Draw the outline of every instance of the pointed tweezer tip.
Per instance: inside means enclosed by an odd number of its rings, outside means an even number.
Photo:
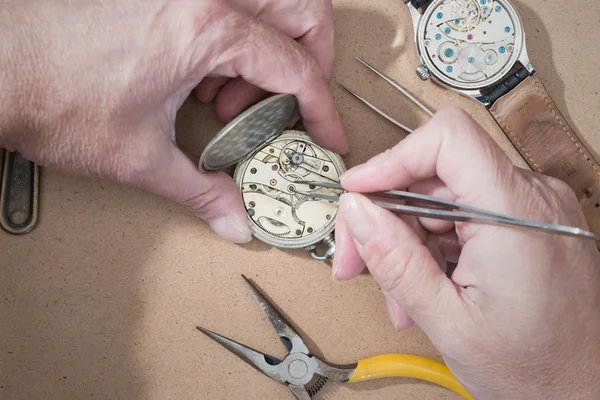
[[[220,341],[218,339],[220,335],[217,334],[211,331],[200,326],[198,326],[195,328],[213,340],[214,340],[218,342]]]
[[[373,71],[380,74],[380,72],[378,71],[370,64],[362,58],[358,56],[356,56],[356,59]]]
[[[339,189],[344,189],[342,185],[339,183],[322,182],[316,181],[305,181],[301,183],[315,186],[328,188]]]
[[[310,197],[314,197],[314,194],[312,193],[300,191],[296,191],[296,193],[304,196]]]
[[[209,335],[209,336],[214,333],[200,326],[196,326],[196,329],[200,331],[205,334]]]
[[[356,93],[341,83],[338,82],[338,86],[339,84],[343,89],[357,97],[359,97]]]

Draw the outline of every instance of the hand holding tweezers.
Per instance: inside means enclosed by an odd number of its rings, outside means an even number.
[[[376,200],[372,200],[376,205],[400,214],[459,222],[467,222],[482,223],[494,225],[510,225],[575,237],[598,240],[598,235],[580,228],[553,224],[517,218],[446,200],[420,194],[396,190],[391,190],[383,192],[361,193],[364,195],[426,204],[438,207],[442,207],[451,210],[443,210],[436,208],[427,208]],[[297,190],[296,193],[309,197],[334,201],[339,201],[340,194],[327,194],[315,191],[307,192]],[[319,187],[345,191],[339,183],[317,182],[301,182],[310,187]]]

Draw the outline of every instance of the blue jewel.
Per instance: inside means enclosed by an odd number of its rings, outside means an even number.
[[[502,53],[504,53],[506,49],[504,48],[506,47],[502,46],[499,48],[499,52]]]
[[[507,26],[506,28],[505,26],[505,32],[508,33],[511,31],[511,28]]]

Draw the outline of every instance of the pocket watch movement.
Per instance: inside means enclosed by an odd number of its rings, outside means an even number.
[[[235,165],[233,177],[239,189],[247,212],[249,225],[255,237],[268,244],[280,248],[303,248],[309,250],[316,259],[329,260],[333,258],[335,247],[333,235],[338,207],[337,202],[309,197],[296,192],[312,193],[339,194],[341,190],[309,186],[303,182],[320,181],[339,183],[340,177],[346,170],[343,160],[339,155],[314,143],[306,132],[286,128],[297,113],[297,100],[293,95],[279,94],[271,97],[250,108],[228,124],[209,144],[201,156],[199,166],[202,171],[212,171]],[[324,255],[318,255],[316,248],[321,242],[328,247]]]
[[[418,51],[424,67],[444,85],[460,90],[471,91],[492,86],[504,78],[521,58],[527,58],[525,50],[525,41],[522,24],[516,10],[505,0],[438,0],[432,2],[422,14],[411,8],[411,12],[417,20],[415,38]]]
[[[310,187],[301,182],[306,181],[314,181],[339,182],[340,176],[345,170],[341,157],[313,143],[305,133],[300,131],[287,131],[257,151],[248,159],[237,166],[234,177],[241,192],[248,214],[251,228],[256,236],[267,243],[284,248],[302,248],[310,246],[321,241],[333,231],[338,204],[330,201],[310,198],[295,192],[298,190],[306,192],[327,190],[335,191],[331,189]]]

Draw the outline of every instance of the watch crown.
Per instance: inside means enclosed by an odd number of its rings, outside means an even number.
[[[430,73],[427,67],[423,65],[421,65],[416,68],[416,73],[419,78],[424,81],[428,80],[430,77]]]

